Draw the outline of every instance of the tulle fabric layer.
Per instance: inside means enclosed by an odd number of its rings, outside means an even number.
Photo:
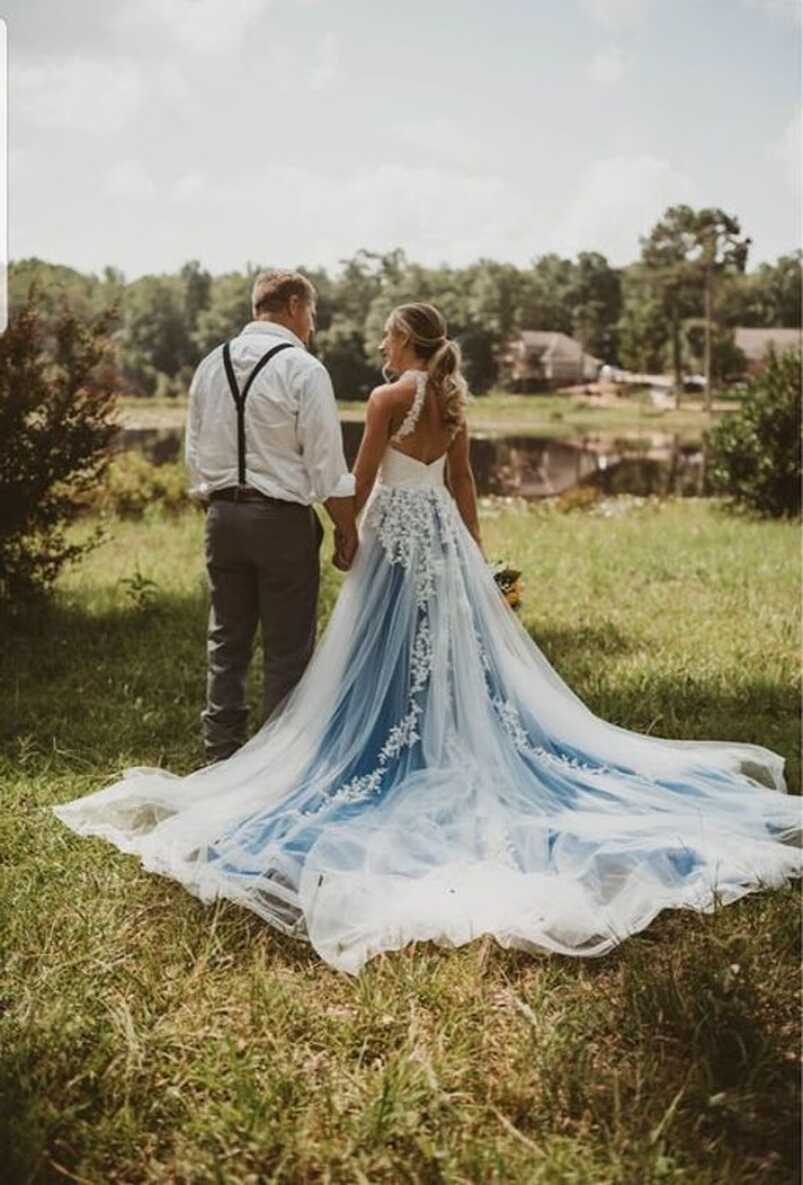
[[[100,836],[140,858],[144,868],[175,879],[205,902],[222,896],[247,907],[281,930],[308,939],[327,962],[352,974],[376,953],[425,939],[456,946],[487,932],[504,945],[585,957],[603,955],[669,907],[704,911],[801,874],[800,800],[786,794],[782,757],[758,745],[668,740],[630,732],[595,717],[561,680],[503,600],[444,486],[379,487],[363,518],[360,549],[311,664],[287,701],[236,756],[181,779],[158,769],[128,769],[121,780],[99,792],[52,808],[78,834]]]

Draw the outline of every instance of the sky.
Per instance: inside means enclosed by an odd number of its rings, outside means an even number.
[[[172,272],[192,258],[215,273],[262,265],[335,267],[360,248],[381,252],[399,247],[420,263],[460,266],[484,257],[525,265],[546,252],[601,251],[615,267],[638,258],[639,242],[670,204],[723,207],[753,240],[749,267],[792,250],[800,243],[800,0],[335,0],[4,0],[9,62],[9,255],[13,259],[35,256],[93,272],[114,265],[130,279],[149,272]]]

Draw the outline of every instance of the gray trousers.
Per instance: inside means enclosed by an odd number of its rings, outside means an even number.
[[[247,724],[246,682],[257,625],[261,626],[264,672],[264,719],[270,715],[298,682],[314,650],[320,573],[319,551],[324,532],[314,508],[291,502],[242,502],[212,501],[206,516],[206,556],[210,601],[206,708],[201,714],[205,752],[211,760],[227,757],[245,741]]]

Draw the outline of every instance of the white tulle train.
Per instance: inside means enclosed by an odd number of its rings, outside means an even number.
[[[429,466],[390,447],[361,525],[361,546],[311,664],[282,709],[230,760],[180,779],[160,769],[130,769],[115,785],[53,809],[77,833],[101,836],[140,858],[145,868],[175,879],[205,902],[222,896],[244,905],[281,930],[308,939],[326,961],[354,973],[374,954],[425,939],[454,946],[489,933],[504,945],[576,956],[601,956],[667,908],[710,909],[801,874],[800,800],[786,793],[781,756],[752,744],[666,740],[634,733],[595,718],[552,669],[500,594],[444,483],[443,459]]]

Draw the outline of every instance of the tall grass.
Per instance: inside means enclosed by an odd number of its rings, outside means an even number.
[[[205,622],[200,516],[161,517],[155,513],[136,523],[108,520],[108,542],[62,580],[53,606],[4,632],[0,725],[3,812],[0,816],[0,1136],[4,1179],[15,1185],[57,1182],[206,1185],[507,1182],[560,1185],[788,1185],[799,1173],[798,893],[795,887],[750,896],[712,914],[666,913],[608,957],[587,961],[505,952],[486,938],[453,952],[423,946],[377,959],[354,981],[323,965],[309,948],[278,935],[250,914],[224,902],[208,907],[102,842],[75,838],[49,814],[48,805],[104,785],[124,765],[162,763],[181,773],[197,765]],[[662,735],[758,741],[786,754],[791,786],[799,790],[796,533],[792,526],[727,519],[711,503],[642,503],[626,499],[610,504],[611,517],[487,502],[482,523],[489,556],[514,559],[527,579],[523,620],[560,672],[595,711],[621,725]],[[340,577],[330,568],[324,580],[321,621],[330,613]],[[257,664],[250,693],[258,703]]]

